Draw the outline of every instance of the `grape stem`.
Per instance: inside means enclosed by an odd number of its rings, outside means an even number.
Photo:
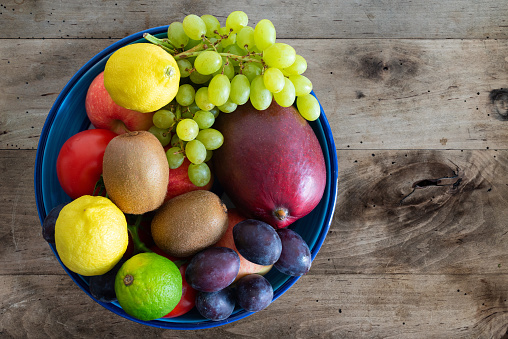
[[[139,236],[138,231],[143,215],[138,215],[137,217],[134,225],[127,224],[128,230],[132,238],[133,243],[134,247],[134,253],[132,254],[136,254],[144,252],[154,252],[148,248],[140,239]]]
[[[175,47],[167,41],[162,39],[159,39],[152,35],[148,33],[144,33],[142,38],[144,38],[150,42],[161,47],[166,51],[172,55],[177,53],[177,51]]]
[[[196,57],[205,50],[208,49],[208,45],[212,46],[215,51],[217,51],[213,43],[207,39],[207,40],[199,44],[188,50],[178,53],[176,48],[168,42],[162,39],[157,38],[149,33],[144,33],[143,37],[150,42],[161,47],[173,56],[176,61],[192,57]],[[254,62],[264,64],[262,60],[251,57],[254,53],[243,56],[238,55],[229,53],[220,52],[219,55],[241,62]]]
[[[210,41],[207,37],[202,38],[209,43],[213,48],[216,53],[217,51],[215,44]]]
[[[263,61],[259,59],[254,58],[249,55],[242,56],[230,53],[220,52],[222,53],[217,53],[223,57],[231,58],[232,59],[241,62],[254,62],[263,64]],[[186,58],[195,57],[202,53],[204,51],[199,51],[189,52],[192,50],[190,50],[177,54],[174,56],[175,60],[185,59]]]
[[[183,52],[174,55],[175,60],[178,61],[178,60],[187,58],[192,56],[196,56],[200,54],[202,51],[206,49],[205,46],[207,44],[203,43],[200,43],[192,48]],[[193,54],[194,55],[189,55],[189,54]]]

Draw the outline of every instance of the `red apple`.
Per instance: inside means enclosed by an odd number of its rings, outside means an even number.
[[[169,179],[167,193],[164,201],[166,201],[181,194],[196,190],[210,190],[213,184],[213,176],[209,183],[203,187],[199,187],[195,185],[189,180],[188,175],[188,169],[190,162],[186,157],[183,163],[179,168],[169,170]],[[167,146],[166,149],[170,147],[172,146]]]
[[[148,130],[153,124],[152,118],[154,113],[142,113],[124,108],[118,105],[114,102],[104,86],[104,75],[102,71],[92,82],[89,87],[85,101],[85,107],[88,117],[95,128],[109,129],[117,134],[121,134],[129,131]]]
[[[238,251],[234,243],[233,234],[233,227],[238,223],[242,221],[248,219],[242,215],[234,208],[230,208],[228,211],[228,228],[223,236],[214,246],[221,247],[227,247],[232,249],[236,251],[240,258],[240,269],[235,280],[235,281],[246,275],[255,273],[263,275],[267,273],[272,267],[272,265],[264,266],[253,263],[244,258]]]

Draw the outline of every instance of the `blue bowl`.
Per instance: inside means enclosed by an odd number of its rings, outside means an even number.
[[[167,31],[168,26],[161,26],[137,33],[127,37],[111,45],[96,55],[81,68],[70,80],[60,93],[50,111],[42,130],[37,150],[34,176],[36,201],[39,217],[42,222],[51,209],[57,205],[71,200],[62,189],[59,183],[56,172],[56,162],[59,151],[66,140],[75,134],[89,128],[90,122],[87,117],[84,104],[87,90],[91,82],[99,73],[103,71],[107,60],[114,51],[128,44],[138,42],[145,42],[142,34],[147,33],[162,37]],[[335,145],[330,127],[324,112],[321,106],[321,115],[318,120],[310,123],[321,145],[324,155],[327,171],[326,186],[323,198],[319,204],[310,214],[294,223],[289,227],[299,233],[308,244],[314,259],[322,245],[331,223],[336,202],[337,189],[338,167]],[[97,300],[90,294],[87,279],[67,269],[60,260],[54,246],[50,245],[55,255],[66,272],[81,289],[94,300],[107,309],[123,317],[139,323],[155,327],[180,330],[187,329],[201,329],[219,326],[239,320],[253,314],[240,308],[236,309],[228,319],[216,322],[207,320],[200,316],[196,310],[179,317],[168,319],[163,318],[152,321],[141,321],[126,314],[117,303],[104,303]],[[285,275],[279,272],[274,268],[265,275],[274,288],[274,300],[286,292],[299,278]]]

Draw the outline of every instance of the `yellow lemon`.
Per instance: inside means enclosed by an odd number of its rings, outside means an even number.
[[[60,212],[55,225],[55,242],[57,252],[63,264],[71,271],[86,276],[101,275],[109,271],[121,259],[127,248],[128,242],[128,234],[126,218],[122,211],[108,199],[103,197],[85,195],[67,204]]]
[[[177,266],[169,259],[155,253],[141,253],[132,257],[125,262],[117,273],[115,280],[115,292],[119,303],[126,313],[138,319],[148,321],[157,319],[171,312],[180,301],[182,294],[182,276]]]
[[[104,72],[104,84],[106,89],[115,103],[125,108],[145,113],[156,111],[171,102],[175,97],[179,89],[180,73],[178,66],[174,58],[160,47],[149,43],[135,43],[123,47],[114,52],[107,61]]]

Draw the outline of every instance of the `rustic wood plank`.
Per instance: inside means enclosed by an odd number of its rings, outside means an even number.
[[[508,183],[505,176],[508,171],[508,154],[507,150],[450,151],[425,150],[405,151],[351,151],[338,151],[339,167],[339,192],[335,215],[326,241],[313,266],[313,274],[388,273],[489,274],[508,273],[508,234],[506,226],[508,211],[505,207],[508,201]]]
[[[37,212],[35,201],[33,175],[36,152],[32,150],[28,151],[8,150],[10,151],[0,151],[0,198],[0,254],[1,261],[0,275],[29,273],[34,271],[38,274],[60,274],[64,273],[49,246],[42,237],[41,226]]]
[[[416,40],[354,39],[350,40],[287,40],[308,60],[309,68],[305,74],[313,81],[314,89],[324,108],[330,122],[338,149],[505,149],[508,142],[508,40]],[[99,51],[111,44],[115,40],[13,40],[0,40],[0,52],[2,56],[0,85],[4,90],[0,92],[0,149],[35,149],[46,117],[58,94],[75,72]]]
[[[30,0],[21,1],[5,0],[0,8],[0,15],[3,25],[0,38],[91,38],[120,38],[138,31],[158,26],[167,25],[174,21],[182,21],[187,14],[212,14],[217,16],[224,26],[227,14],[234,10],[244,10],[249,16],[251,25],[264,18],[270,18],[274,23],[280,38],[474,38],[508,38],[508,24],[506,18],[508,4],[504,1],[493,0],[469,1],[462,0],[444,1],[405,0],[396,2],[369,0],[360,2],[351,0],[310,2],[292,1],[276,2],[268,0],[257,1],[254,6],[250,0],[237,0],[232,8],[230,2],[221,1],[163,2],[151,0],[145,1],[101,1],[99,10],[97,1],[85,0],[61,1],[57,2]]]
[[[508,83],[508,74],[502,70],[507,66],[508,48],[507,41],[409,40],[348,40],[328,49],[324,47],[327,63],[326,68],[316,70],[320,64],[311,62],[309,68],[315,70],[312,78],[317,84],[317,92],[329,117],[337,148],[342,149],[356,148],[369,149],[499,149],[507,146],[505,118],[508,112],[502,104],[494,107],[493,103],[506,102],[504,96]]]
[[[507,332],[508,317],[507,306],[508,288],[506,282],[508,275],[404,275],[393,274],[372,275],[322,275],[304,276],[286,293],[264,310],[234,323],[216,328],[196,331],[170,331],[140,325],[115,315],[94,302],[66,276],[36,275],[14,275],[0,276],[0,335],[4,337],[44,337],[53,338],[86,337],[117,338],[132,333],[144,338],[237,338],[244,337],[267,338],[434,338],[499,338]]]

